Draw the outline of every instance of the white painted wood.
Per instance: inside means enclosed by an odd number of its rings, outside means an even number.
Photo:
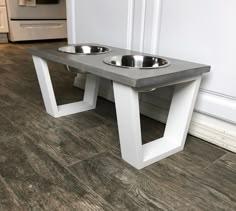
[[[5,33],[9,32],[8,24],[7,15],[6,7],[4,6],[0,6],[0,33]]]
[[[161,9],[162,1],[160,0],[147,0],[146,4],[145,21],[145,26],[142,32],[141,30],[142,35],[143,33],[143,52],[145,52],[153,54],[158,54],[158,49],[160,36],[160,32],[161,16]]]
[[[76,6],[76,0],[67,0],[66,4],[67,18],[67,23],[70,23],[68,24],[67,25],[67,30],[68,44],[75,44],[80,42],[77,39],[76,32],[77,24],[76,11],[77,7]],[[74,86],[79,87],[77,81],[81,81],[80,80],[82,77],[85,81],[84,76],[84,74],[80,74],[78,73],[74,80]]]
[[[207,115],[215,117],[224,121],[227,121],[235,124],[236,122],[236,98],[218,94],[220,93],[216,93],[204,90],[200,90],[197,103],[195,108],[196,110],[197,111]],[[211,107],[210,112],[209,111],[209,107],[210,109]]]
[[[100,81],[100,83],[98,95],[113,102],[114,102],[114,98],[112,82],[111,81],[107,79],[101,78]],[[85,87],[85,75],[81,75],[81,77],[78,77],[77,80],[75,80],[77,84],[76,83],[76,87],[81,88],[79,89],[84,89]]]
[[[99,77],[92,74],[87,74],[86,77],[87,78],[86,81],[84,95],[83,101],[88,104],[92,106],[92,108],[95,108],[96,106],[96,104],[98,92],[99,83],[100,79]]]
[[[86,84],[86,88],[84,98],[84,100],[80,102],[71,103],[63,105],[58,106],[56,100],[51,80],[49,72],[47,63],[44,59],[34,56],[33,55],[33,59],[41,91],[43,97],[44,103],[47,113],[56,118],[85,111],[93,109],[96,107],[97,96],[99,84],[99,77],[92,75],[88,74],[87,77]]]
[[[33,56],[33,59],[37,75],[43,98],[47,113],[55,117],[59,117],[57,116],[58,110],[57,105],[54,93],[50,75],[49,72],[47,62],[39,57]]]
[[[149,143],[142,145],[142,140],[140,122],[139,96],[138,91],[133,88],[114,82],[113,84],[118,125],[122,158],[137,169],[140,169],[175,153],[182,150],[184,146],[189,126],[201,81],[201,75],[193,80],[175,85],[175,88],[168,117],[165,132],[163,138],[155,140]]]
[[[189,82],[176,85],[174,92],[168,117],[165,130],[164,137],[171,140],[177,139],[183,148],[186,137],[192,115],[198,92],[201,80],[201,77],[200,77],[194,81]]]
[[[236,153],[236,125],[231,123],[226,122],[213,117],[207,116],[197,112],[195,112],[192,119],[192,122],[190,126],[189,133],[195,136],[205,140],[220,147],[221,147]]]
[[[161,160],[178,152],[182,150],[181,144],[177,141],[175,140],[167,139],[164,137],[159,139],[158,139],[144,145],[143,146],[143,160],[142,167],[144,167],[154,163]]]
[[[127,24],[127,35],[126,44],[126,48],[130,50],[132,49],[132,45],[133,31],[133,23],[134,19],[133,21],[134,15],[134,5],[135,1],[133,0],[128,0],[128,9]]]
[[[66,4],[67,18],[67,23],[70,23],[66,25],[68,26],[67,27],[68,43],[71,44],[76,44],[76,19],[77,21],[76,17],[76,13],[75,0],[67,0]]]
[[[142,51],[143,49],[144,33],[143,33],[145,26],[145,22],[146,6],[147,0],[136,0],[134,1],[133,16],[133,28],[132,47],[131,49],[133,50]]]
[[[131,165],[139,169],[143,168],[142,167],[142,148],[141,131],[140,122],[139,101],[138,92],[132,88],[115,82],[113,82],[113,86],[114,92],[115,102],[117,117],[118,126],[120,143],[122,158],[126,161]]]

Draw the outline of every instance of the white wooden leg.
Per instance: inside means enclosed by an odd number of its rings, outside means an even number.
[[[85,88],[85,92],[83,101],[76,102],[67,104],[61,105],[58,106],[56,101],[54,92],[50,76],[47,63],[45,60],[39,57],[33,56],[33,59],[37,75],[43,98],[47,113],[54,117],[60,117],[85,111],[93,109],[96,107],[97,96],[98,92],[99,82],[99,77],[89,74],[87,76],[86,84]]]
[[[140,169],[175,153],[183,149],[195,103],[201,80],[201,76],[192,81],[176,85],[172,100],[168,118],[165,131],[163,138],[158,139],[146,144],[142,145],[139,105],[138,92],[132,88],[115,82],[113,84],[115,98],[117,117],[120,141],[122,158],[137,169]]]
[[[143,146],[143,161],[144,167],[162,159],[182,150],[184,147],[185,142],[191,119],[199,88],[200,87],[201,77],[199,77],[192,81],[175,85],[175,89],[174,91],[170,109],[165,129],[164,136],[161,138],[148,143]]]
[[[130,164],[138,169],[142,168],[142,142],[140,122],[140,118],[139,99],[138,92],[132,88],[115,82],[113,82],[113,86],[114,92],[115,102],[117,117],[118,126],[120,143],[121,151],[122,158]]]

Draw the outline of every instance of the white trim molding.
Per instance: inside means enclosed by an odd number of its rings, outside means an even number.
[[[128,15],[127,30],[127,36],[126,47],[127,49],[131,49],[132,48],[132,44],[133,30],[134,13],[134,0],[128,0],[128,12],[127,10]]]
[[[134,2],[133,0],[133,15],[132,32],[132,36],[131,41],[132,39],[131,50],[143,51],[144,37],[145,24],[146,6],[146,0],[138,0],[140,1],[135,0]]]
[[[159,39],[161,19],[161,6],[162,1],[160,0],[138,0],[140,1],[129,0],[129,9],[128,16],[129,18],[131,13],[132,15],[132,28],[131,26],[128,22],[128,38],[127,43],[128,43],[130,47],[129,49],[150,53],[156,54],[158,53]],[[129,29],[132,29],[132,32],[129,31]]]
[[[158,50],[160,37],[160,33],[161,15],[161,11],[162,1],[160,0],[149,0],[146,2],[145,13],[145,24],[143,34],[143,47],[142,51],[145,52],[154,54],[158,54]]]
[[[196,106],[196,110],[200,112],[219,119],[230,122],[236,124],[236,100],[231,97],[230,97],[216,93],[211,92],[207,90],[201,90],[199,93],[198,100]]]
[[[75,14],[76,4],[76,0],[67,0],[66,6],[67,16],[67,20],[68,24],[67,25],[67,29],[68,43],[71,44],[75,44],[76,42],[76,18]]]
[[[190,134],[197,137],[228,150],[236,153],[236,125],[225,121],[220,120],[216,118],[212,117],[196,112],[195,112],[193,116],[191,125],[189,131]]]

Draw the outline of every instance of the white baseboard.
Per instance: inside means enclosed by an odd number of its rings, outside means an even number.
[[[195,108],[196,110],[216,118],[219,119],[236,124],[236,100],[235,98],[217,93],[211,92],[207,90],[200,90]]]
[[[236,153],[236,136],[235,132],[236,130],[236,126],[218,119],[195,112],[193,116],[189,131],[190,134],[200,138],[211,143]],[[204,121],[201,120],[203,117]]]
[[[230,122],[231,121],[226,121],[222,119],[217,118],[204,114],[195,111],[192,118],[191,124],[189,130],[189,134],[193,135],[206,141],[236,153],[236,125]],[[168,113],[168,109],[162,108],[167,102],[160,102],[164,100],[160,98],[150,101],[147,100],[147,96],[144,98],[145,102],[141,100],[140,105],[140,109],[142,114],[158,121],[165,123],[167,119]],[[99,91],[100,96],[111,101],[114,101],[112,89],[112,85],[105,80],[101,82],[101,87]],[[75,86],[80,87],[78,88],[83,88],[84,81],[83,77],[77,77],[75,81]],[[211,106],[221,106],[225,104],[218,102],[217,105],[213,104],[214,100],[207,101],[212,103]],[[208,98],[202,93],[200,93],[204,96],[200,96],[201,101]],[[159,102],[161,107],[149,102],[155,102],[153,103]],[[198,109],[203,105],[197,106]],[[151,95],[152,100],[154,95]],[[110,90],[109,92],[106,90]]]

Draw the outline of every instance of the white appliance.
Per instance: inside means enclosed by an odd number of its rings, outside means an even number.
[[[7,6],[9,25],[10,32],[9,33],[9,40],[12,41],[37,40],[48,39],[58,39],[67,37],[66,14],[66,0],[6,0]]]

